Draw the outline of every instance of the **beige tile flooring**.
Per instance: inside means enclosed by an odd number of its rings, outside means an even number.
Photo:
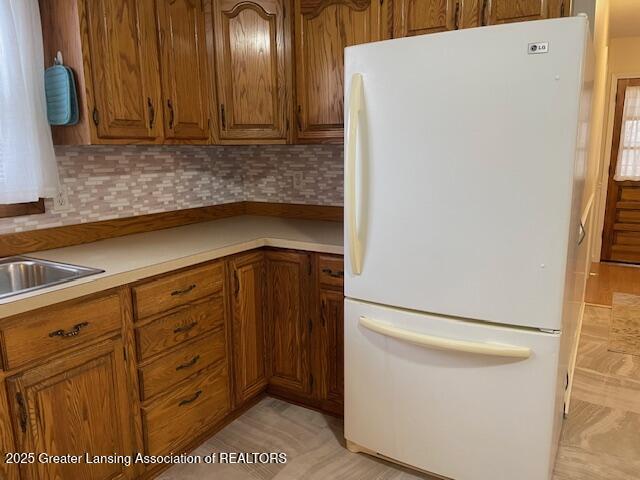
[[[609,335],[609,350],[616,352],[631,354],[636,356],[640,356],[640,296],[623,293],[613,293],[612,317]]]
[[[560,447],[556,463],[554,480],[640,480],[640,357],[608,350],[609,330],[612,309],[604,307],[586,306],[578,353],[569,415],[564,424]]]
[[[565,422],[553,480],[640,480],[640,357],[607,351],[607,345],[611,308],[588,306],[586,310],[578,357],[570,415]],[[288,462],[284,464],[250,465],[244,464],[176,465],[159,477],[163,480],[201,480],[213,479],[236,480],[296,480],[300,479],[323,480],[367,480],[371,479],[392,480],[426,479],[431,478],[367,456],[348,452],[343,445],[342,422],[334,418],[271,398],[266,398],[198,448],[194,453],[205,455],[211,452],[232,451],[258,452],[283,451],[288,454]]]
[[[211,438],[192,453],[203,456],[213,452],[287,452],[287,463],[255,465],[244,464],[174,465],[159,478],[163,480],[325,480],[339,479],[360,480],[403,480],[432,478],[411,472],[365,455],[354,454],[345,449],[341,420],[272,398],[266,398]]]

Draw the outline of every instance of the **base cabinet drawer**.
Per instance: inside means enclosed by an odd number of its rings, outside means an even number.
[[[319,281],[322,286],[329,287],[334,287],[342,290],[344,282],[344,265],[343,258],[338,256],[319,255],[318,261],[319,267]]]
[[[15,368],[35,360],[47,357],[84,344],[91,340],[120,329],[122,322],[122,310],[121,297],[117,292],[109,295],[85,299],[69,304],[69,303],[19,315],[13,318],[9,324],[3,328],[5,368]]]
[[[132,288],[136,318],[141,319],[169,310],[178,306],[187,304],[197,299],[218,293],[223,290],[224,274],[224,265],[221,261],[214,264],[189,269],[185,271],[175,273],[145,283]]]
[[[206,367],[218,362],[226,356],[225,330],[223,329],[204,336],[193,342],[188,343],[145,366],[140,368],[140,374],[141,392],[143,400],[149,399]]]
[[[204,332],[224,326],[224,300],[222,294],[220,294],[189,305],[183,306],[169,314],[153,321],[136,329],[136,337],[138,357],[141,361],[183,342],[196,337]]]
[[[158,455],[172,452],[176,453],[198,434],[223,418],[230,411],[229,377],[227,365],[224,361],[222,364],[202,372],[188,384],[159,399],[150,406],[143,409],[142,415],[146,453],[150,455]]]

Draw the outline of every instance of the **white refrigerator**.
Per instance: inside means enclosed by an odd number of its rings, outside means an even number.
[[[586,269],[586,232],[581,220],[586,162],[592,70],[588,19],[583,16],[447,32],[349,47],[345,52],[345,436],[349,449],[377,455],[455,480],[545,480],[551,477],[563,416],[563,410],[582,309]]]

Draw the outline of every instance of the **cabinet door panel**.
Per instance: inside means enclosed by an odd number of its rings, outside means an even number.
[[[4,381],[0,381],[0,452],[14,452],[18,451],[14,445],[14,438],[8,400],[7,401],[6,390]],[[0,461],[0,479],[7,480],[19,480],[18,464],[10,464],[6,463],[3,457]]]
[[[515,22],[533,20],[537,20],[547,18],[548,0],[489,0],[490,4],[489,15],[489,24],[494,24]]]
[[[310,281],[310,260],[308,255],[303,253],[270,251],[266,253],[267,263],[267,292],[270,364],[270,384],[295,393],[306,394],[310,393],[310,366],[309,329],[311,320],[309,311]]]
[[[456,25],[455,17],[457,13],[456,7],[457,3],[456,0],[396,0],[394,3],[394,38],[432,33],[455,29]]]
[[[209,136],[208,66],[207,61],[204,12],[202,0],[158,0],[158,20],[161,42],[161,66],[162,86],[165,122],[165,138],[177,140],[207,140]]]
[[[221,139],[286,139],[286,121],[290,86],[290,63],[286,59],[286,37],[289,33],[280,1],[273,0],[251,1],[224,0],[215,3],[216,49],[217,70],[216,75],[219,99],[219,130]]]
[[[235,390],[236,401],[240,404],[263,390],[267,383],[267,371],[265,341],[264,314],[264,297],[265,269],[264,256],[262,252],[258,252],[237,257],[230,262],[231,270],[233,296],[232,301],[232,325]]]
[[[162,135],[155,117],[159,105],[160,95],[158,76],[158,57],[153,0],[89,0],[84,3],[87,12],[91,73],[93,92],[93,120],[98,138],[107,139],[143,139],[152,140]]]
[[[344,301],[343,292],[323,290],[320,293],[321,315],[321,340],[319,349],[322,355],[322,369],[323,383],[321,395],[323,399],[333,402],[339,405],[343,405],[344,379],[344,348],[343,339]]]
[[[297,141],[343,141],[343,101],[344,47],[374,41],[381,38],[380,5],[378,1],[354,1],[346,0],[317,2],[310,0],[296,0],[295,5],[296,94],[297,100],[296,111]]]
[[[131,455],[132,451],[129,403],[126,384],[122,340],[103,342],[84,351],[70,354],[7,380],[7,384],[19,450],[25,452],[45,452],[51,455],[83,455],[86,451],[93,455]],[[122,479],[130,477],[130,471],[119,463],[88,464],[83,461],[79,464],[37,463],[23,466],[23,479],[80,478],[90,480]]]

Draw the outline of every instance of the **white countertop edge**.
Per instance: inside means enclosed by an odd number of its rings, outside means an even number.
[[[151,277],[172,271],[255,249],[263,247],[272,247],[341,255],[345,249],[341,246],[279,238],[260,238],[187,256],[129,271],[114,273],[105,272],[66,283],[0,300],[0,319],[6,318],[33,310],[139,281]]]

